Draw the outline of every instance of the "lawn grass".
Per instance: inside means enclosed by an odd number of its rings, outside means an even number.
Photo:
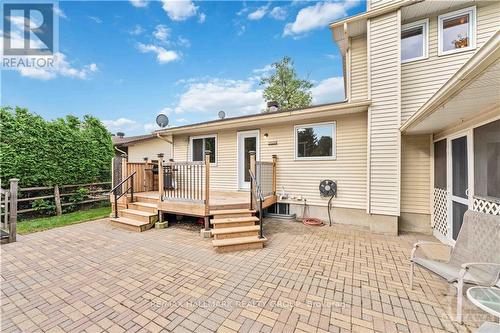
[[[92,209],[73,212],[61,215],[62,216],[54,216],[21,221],[17,222],[17,233],[22,234],[26,234],[74,224],[102,218],[109,216],[111,209],[108,205],[108,207],[101,207]]]

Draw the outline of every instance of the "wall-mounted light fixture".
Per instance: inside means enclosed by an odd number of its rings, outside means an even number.
[[[264,135],[265,138],[268,138],[269,136],[268,132],[267,134],[266,132]]]

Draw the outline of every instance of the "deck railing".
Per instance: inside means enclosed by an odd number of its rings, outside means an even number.
[[[162,170],[159,180],[160,188],[160,201],[181,201],[207,204],[209,199],[210,151],[205,152],[205,161],[179,162],[175,162],[171,161],[167,162],[163,161],[161,157],[159,160],[159,169]]]
[[[274,183],[275,179],[275,162],[256,161],[255,174],[256,181],[259,186],[261,191],[264,196],[274,195],[275,193]]]

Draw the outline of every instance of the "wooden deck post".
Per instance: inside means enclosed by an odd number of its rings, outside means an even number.
[[[120,181],[128,177],[128,173],[127,158],[125,157],[121,157],[122,159],[121,165],[122,167],[122,175]],[[121,192],[119,193],[124,193],[124,190],[125,192],[127,188],[125,182],[121,187]]]
[[[164,154],[162,153],[160,153],[156,156],[158,156],[158,184],[159,184],[158,188],[159,194],[159,198],[160,202],[163,201],[164,181],[163,161]]]
[[[250,171],[254,176],[256,181],[257,181],[256,166],[256,153],[255,151],[251,151],[249,152],[250,164]],[[250,181],[250,209],[253,209],[253,182],[251,178]]]
[[[54,188],[54,199],[56,210],[56,214],[57,216],[61,216],[62,214],[62,210],[60,197],[60,193],[58,185],[55,185]]]
[[[149,190],[149,186],[147,184],[147,176],[146,171],[148,164],[148,157],[145,157],[143,158],[144,162],[144,167],[142,171],[143,173],[143,191],[147,191]]]
[[[205,165],[205,182],[204,186],[205,196],[205,216],[204,220],[205,228],[206,231],[210,230],[209,218],[210,210],[210,159],[211,151],[205,151],[205,155],[204,159]]]
[[[276,195],[277,177],[277,168],[276,170],[277,155],[272,155],[272,187],[273,195]]]
[[[18,189],[18,185],[19,179],[14,178],[10,180],[10,187],[9,191],[10,195],[10,203],[9,212],[10,216],[9,221],[9,242],[15,242],[16,240],[17,228],[16,223],[17,225],[17,205]]]

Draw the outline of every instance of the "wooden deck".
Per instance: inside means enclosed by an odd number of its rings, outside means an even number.
[[[205,216],[205,208],[204,204],[193,202],[170,200],[159,201],[159,193],[156,191],[144,192],[134,193],[134,197],[146,199],[150,202],[156,202],[160,210],[173,213],[198,216]],[[210,205],[210,211],[229,209],[246,209],[250,208],[250,192],[242,191],[210,191],[209,201]],[[264,208],[267,207],[276,202],[276,196],[269,196],[265,198]]]

